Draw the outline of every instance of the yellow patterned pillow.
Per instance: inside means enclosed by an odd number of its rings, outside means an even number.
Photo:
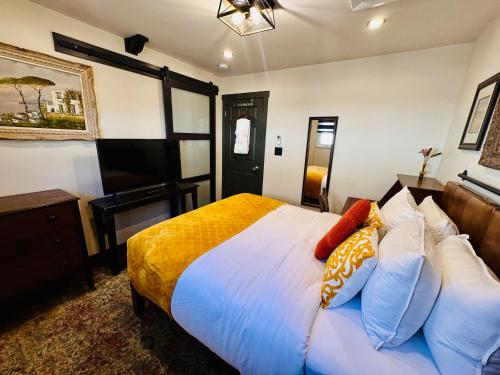
[[[377,228],[368,226],[358,230],[334,250],[330,256],[325,266],[322,289],[322,308],[338,307],[352,299],[363,287],[371,274],[377,263],[378,255],[378,235]]]
[[[384,227],[385,226],[382,218],[382,214],[378,206],[377,202],[372,202],[371,205],[371,209],[368,217],[364,224],[367,226],[371,226],[376,228],[379,229]]]

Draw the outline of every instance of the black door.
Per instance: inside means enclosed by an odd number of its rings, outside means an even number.
[[[258,92],[251,93],[223,95],[223,160],[222,193],[223,198],[242,193],[262,194],[262,187],[264,168],[267,113],[269,92]],[[236,125],[236,121],[241,115],[247,113],[248,117],[251,121],[250,145],[248,154],[235,154],[234,149]]]

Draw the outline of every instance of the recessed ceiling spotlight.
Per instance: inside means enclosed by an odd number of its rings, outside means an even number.
[[[385,24],[386,20],[385,18],[375,18],[368,21],[367,26],[369,29],[374,30],[379,28]]]
[[[223,53],[223,57],[227,60],[228,60],[232,59],[234,55],[232,51],[228,50],[225,50]]]
[[[228,64],[224,63],[220,63],[218,66],[218,69],[221,71],[228,71],[230,68]]]

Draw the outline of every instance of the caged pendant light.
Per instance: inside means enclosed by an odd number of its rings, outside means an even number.
[[[274,14],[275,2],[272,0],[221,0],[220,3],[217,18],[241,36],[251,35],[256,33],[275,29],[275,21]]]

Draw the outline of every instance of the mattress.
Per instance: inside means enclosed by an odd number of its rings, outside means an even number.
[[[361,299],[359,295],[354,299],[337,309],[320,309],[312,328],[306,365],[306,374],[317,375],[375,375],[379,374],[388,375],[440,375],[421,330],[407,342],[395,348],[385,349],[378,351],[373,348],[364,329],[361,317]]]
[[[309,335],[321,302],[321,286],[324,264],[315,258],[312,249],[328,229],[338,221],[340,216],[329,213],[320,213],[289,205],[283,205],[265,216],[247,229],[203,255],[189,266],[179,280],[172,298],[172,315],[179,325],[244,375],[269,374],[303,374]]]
[[[165,221],[144,230],[129,239],[127,243],[128,273],[131,283],[140,294],[153,302],[169,314],[171,297],[178,279],[185,269],[196,259],[211,249],[239,233],[284,203],[273,199],[249,194],[239,194]]]

